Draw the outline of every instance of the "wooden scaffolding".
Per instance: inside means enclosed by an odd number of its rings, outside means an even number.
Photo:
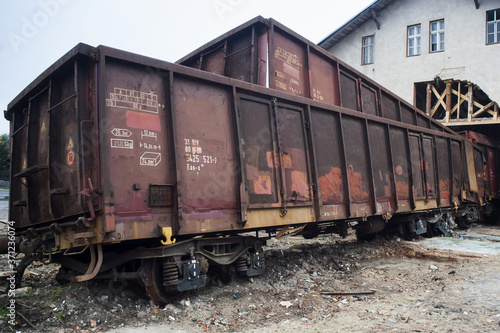
[[[426,113],[433,118],[439,120],[446,126],[463,126],[467,125],[500,124],[500,120],[498,116],[499,106],[495,101],[490,100],[486,94],[476,85],[466,81],[448,80],[446,81],[435,81],[427,83],[426,100]]]

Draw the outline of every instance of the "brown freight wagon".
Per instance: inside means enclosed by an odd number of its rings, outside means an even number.
[[[295,95],[310,98],[314,100],[410,124],[447,132],[453,132],[374,81],[332,55],[322,48],[301,36],[272,18],[268,19],[259,16],[211,41],[176,62],[179,64],[257,84]]]
[[[169,293],[204,286],[208,267],[213,265],[234,266],[236,271],[251,276],[264,272],[260,250],[265,240],[247,232],[263,230],[280,235],[290,231],[310,237],[321,232],[343,232],[348,225],[356,225],[361,236],[379,231],[388,222],[403,222],[405,233],[411,236],[430,230],[448,228],[456,218],[477,219],[484,181],[471,181],[480,162],[480,150],[460,136],[431,125],[425,127],[317,101],[242,81],[102,46],[96,48],[80,43],[43,73],[10,103],[5,115],[11,122],[11,172],[10,215],[21,243],[18,249],[27,255],[16,269],[19,276],[33,258],[47,257],[63,266],[59,275],[78,281],[101,277],[141,280],[155,302],[167,302]]]
[[[478,175],[478,178],[483,177],[485,186],[484,187],[484,196],[489,204],[484,206],[485,217],[492,223],[498,224],[500,215],[499,203],[500,201],[500,143],[498,140],[477,132],[468,130],[458,133],[471,142],[478,146],[482,152],[483,169],[477,167],[476,172],[480,174],[482,170],[483,175]]]

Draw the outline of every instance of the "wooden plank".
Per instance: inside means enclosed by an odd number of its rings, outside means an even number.
[[[449,122],[450,118],[450,114],[452,101],[451,97],[452,93],[451,92],[452,88],[452,84],[451,81],[447,81],[446,84],[446,88],[445,92],[446,96],[446,114],[445,116],[446,122]]]
[[[431,83],[427,83],[426,96],[426,114],[429,115],[430,115],[431,107],[432,89],[432,85]]]
[[[456,126],[477,125],[479,125],[500,124],[500,119],[495,120],[492,118],[477,118],[470,121],[466,119],[452,120],[451,121],[447,123],[442,120],[437,120],[444,126],[449,127]]]
[[[441,105],[446,111],[446,105],[444,101],[444,96],[445,98],[446,91],[445,91],[440,95],[439,93],[433,85],[431,85],[432,90],[435,95],[438,99],[438,100],[432,109],[430,113],[430,117],[432,117],[439,107]]]
[[[474,118],[478,117],[478,116],[486,111],[488,111],[490,107],[494,106],[495,103],[492,101],[485,106],[480,105],[483,106],[479,109],[479,110],[472,114],[472,118]]]
[[[472,91],[473,93],[473,88],[471,84],[468,84],[468,121],[472,121],[473,105],[473,98]]]

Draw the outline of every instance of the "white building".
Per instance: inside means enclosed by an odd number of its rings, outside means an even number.
[[[500,0],[377,0],[318,44],[339,58],[427,113],[451,126],[482,125],[474,128],[484,128],[484,124],[500,123],[498,116],[498,103],[500,99]]]

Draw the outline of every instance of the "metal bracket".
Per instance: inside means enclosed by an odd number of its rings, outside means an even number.
[[[70,278],[69,280],[72,282],[81,282],[90,280],[94,278],[98,273],[101,268],[103,261],[103,254],[102,245],[100,242],[97,246],[97,263],[96,260],[96,256],[93,244],[90,247],[91,261],[88,268],[86,273],[82,275]]]
[[[90,178],[88,178],[89,188],[84,189],[83,191],[79,192],[79,194],[86,197],[86,199],[88,207],[91,217],[89,218],[83,218],[83,224],[87,227],[91,227],[90,222],[91,222],[95,221],[96,217],[91,198],[91,193],[95,192],[94,191],[92,183]]]
[[[172,233],[173,235],[172,228],[170,227],[163,227],[162,230],[162,234],[165,238],[167,240],[161,240],[161,244],[164,245],[170,245],[176,242],[176,240],[174,237],[172,240]]]

